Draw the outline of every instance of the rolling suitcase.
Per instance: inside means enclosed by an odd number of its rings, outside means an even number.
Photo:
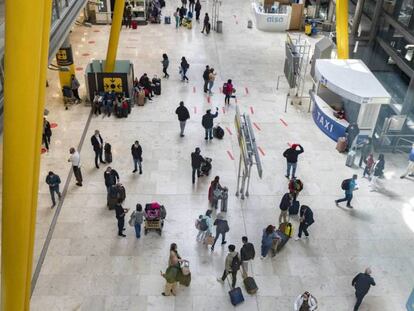
[[[299,201],[294,201],[290,207],[289,208],[289,215],[297,215],[299,213],[299,209],[300,205]]]
[[[213,136],[219,139],[222,139],[224,136],[224,130],[219,126],[215,126],[217,127],[213,128]]]
[[[346,160],[346,166],[351,167],[353,167],[355,160],[356,154],[355,150],[352,150],[348,152]]]
[[[248,20],[247,28],[251,29],[253,26],[252,20]]]
[[[165,16],[164,19],[164,23],[167,24],[171,24],[171,17],[169,16]]]
[[[339,137],[337,142],[336,149],[337,151],[341,153],[345,152],[345,151],[347,147],[347,141],[345,137]]]
[[[240,287],[237,287],[229,291],[230,300],[233,306],[235,306],[243,302],[244,302],[244,298]]]
[[[253,277],[248,277],[244,279],[243,282],[247,292],[252,295],[253,294],[255,294],[258,290],[257,284],[256,283]]]
[[[145,91],[139,91],[137,94],[137,102],[138,106],[144,106],[145,102]]]
[[[131,23],[132,29],[137,29],[138,23],[136,20],[133,20]]]

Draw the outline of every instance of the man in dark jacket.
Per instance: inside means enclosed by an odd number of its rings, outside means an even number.
[[[304,152],[304,151],[303,147],[299,144],[292,144],[290,148],[286,149],[283,154],[287,161],[287,172],[285,176],[286,178],[290,179],[290,172],[292,168],[292,178],[295,178],[296,166],[297,168],[298,155]],[[296,150],[297,147],[299,147],[299,150]]]
[[[49,151],[49,147],[52,134],[52,132],[50,124],[48,120],[47,120],[45,116],[43,119],[43,129],[42,138],[43,142],[45,145],[46,150]]]
[[[100,134],[99,130],[95,130],[95,132],[94,134],[91,138],[91,143],[93,147],[93,149],[95,153],[95,167],[99,169],[98,159],[101,161],[99,162],[105,164],[105,163],[102,157],[103,155],[103,140]]]
[[[211,251],[214,251],[214,247],[219,236],[220,234],[222,237],[222,241],[221,245],[223,245],[227,243],[227,241],[225,241],[225,236],[226,234],[229,230],[229,228],[227,220],[224,219],[224,217],[223,213],[219,213],[217,216],[216,221],[215,219],[214,224],[216,227],[216,235],[213,243],[211,247]]]
[[[110,187],[118,183],[120,178],[119,175],[116,170],[115,170],[110,167],[108,167],[104,173],[104,175],[105,185],[107,189],[107,193],[109,194]]]
[[[60,201],[61,197],[61,194],[59,190],[59,186],[61,182],[60,177],[52,172],[50,170],[46,178],[46,182],[49,186],[50,193],[53,205],[50,207],[53,208],[56,204],[54,193],[56,192],[59,198]]]
[[[201,153],[200,148],[197,147],[193,153],[191,153],[191,157],[192,173],[192,182],[194,185],[195,181],[195,175],[197,171],[197,177],[200,177],[200,170],[201,164],[205,161],[203,157],[201,156],[200,151]]]
[[[279,224],[283,223],[282,222],[282,218],[284,223],[288,222],[288,211],[293,202],[293,198],[292,194],[288,193],[285,193],[281,200],[279,207],[281,211],[279,218]]]
[[[357,311],[362,302],[363,299],[368,292],[370,288],[371,285],[375,287],[376,284],[374,280],[371,276],[371,269],[367,268],[364,273],[360,273],[353,278],[352,282],[352,286],[356,287],[355,288],[355,294],[357,299],[356,303],[354,307],[354,311]]]
[[[133,159],[134,164],[134,168],[133,172],[134,174],[137,170],[138,165],[139,167],[139,174],[142,174],[142,148],[137,140],[131,147],[131,152]]]
[[[184,106],[184,102],[182,100],[179,104],[179,106],[176,110],[175,113],[177,114],[180,125],[180,137],[184,137],[184,130],[186,125],[186,121],[190,118],[190,115],[188,109]]]
[[[358,136],[360,132],[360,130],[357,124],[358,123],[350,123],[345,132],[346,133],[347,143],[347,151],[351,150],[353,146],[355,140]]]
[[[241,263],[243,279],[245,279],[248,275],[248,267],[249,261],[254,259],[255,255],[255,251],[254,247],[252,243],[248,242],[248,238],[244,235],[242,238],[243,245],[240,251]]]
[[[314,223],[313,213],[309,206],[303,205],[302,205],[300,209],[300,222],[298,234],[298,237],[295,238],[296,241],[300,239],[301,239],[302,231],[305,235],[306,240],[309,236],[308,230],[307,232],[308,227]]]
[[[209,79],[210,69],[209,65],[207,65],[205,71],[203,72],[204,88],[204,93],[207,93],[208,89],[208,85]]]
[[[359,162],[359,167],[362,167],[362,163],[365,163],[366,159],[371,152],[372,154],[372,139],[368,137],[369,138],[364,139],[363,143],[357,146],[360,147],[361,147],[361,156]]]
[[[203,28],[201,32],[202,33],[204,33],[204,30],[206,30],[207,35],[209,32],[208,28],[207,30],[209,22],[209,18],[208,13],[205,13],[205,15],[203,23]]]
[[[202,125],[205,129],[205,140],[209,140],[208,139],[212,140],[213,138],[213,121],[218,115],[218,107],[216,107],[216,112],[213,116],[213,114],[211,114],[211,109],[209,109],[207,110],[205,115],[203,115],[202,120]]]
[[[126,229],[124,227],[125,221],[125,216],[128,211],[128,209],[124,209],[121,204],[117,204],[115,207],[115,211],[118,224],[118,236],[125,237],[127,236],[122,232]]]

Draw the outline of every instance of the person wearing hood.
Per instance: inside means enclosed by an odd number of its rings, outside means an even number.
[[[214,222],[214,226],[216,226],[216,235],[213,243],[211,247],[211,251],[214,251],[214,247],[220,235],[222,236],[222,241],[221,245],[223,245],[227,243],[227,241],[225,241],[225,237],[226,233],[230,230],[227,220],[224,219],[224,215],[223,213],[219,213],[217,216],[216,220]]]
[[[212,140],[213,139],[213,135],[214,117],[215,119],[218,115],[218,107],[216,107],[216,113],[214,114],[211,113],[211,109],[206,110],[206,114],[202,116],[202,126],[204,127],[205,131],[205,140],[209,140],[208,139]]]
[[[303,147],[299,144],[292,144],[290,148],[286,149],[283,154],[287,161],[287,172],[285,176],[286,178],[290,179],[290,173],[292,170],[292,178],[295,178],[296,169],[297,167],[298,155],[304,152],[304,151]],[[299,146],[299,150],[295,150],[298,148]]]
[[[232,288],[235,288],[237,279],[237,273],[240,268],[240,263],[241,263],[239,255],[235,250],[235,245],[232,244],[228,246],[228,248],[229,252],[225,260],[225,269],[221,278],[217,278],[217,282],[224,283],[225,279],[227,278],[228,274],[232,274]]]

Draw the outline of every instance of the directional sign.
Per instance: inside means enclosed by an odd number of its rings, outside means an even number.
[[[121,78],[113,77],[107,77],[103,78],[104,91],[107,92],[111,92],[113,91],[117,93],[122,93],[123,91],[122,79]]]

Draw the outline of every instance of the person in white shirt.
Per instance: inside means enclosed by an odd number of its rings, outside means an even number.
[[[308,292],[306,290],[303,294],[298,296],[294,304],[294,310],[297,311],[312,311],[317,310],[318,306],[317,299]]]
[[[82,186],[82,181],[83,181],[81,172],[80,163],[80,156],[78,152],[74,147],[71,147],[69,151],[70,151],[70,157],[67,162],[71,162],[74,174],[77,182],[76,185],[78,186]]]

